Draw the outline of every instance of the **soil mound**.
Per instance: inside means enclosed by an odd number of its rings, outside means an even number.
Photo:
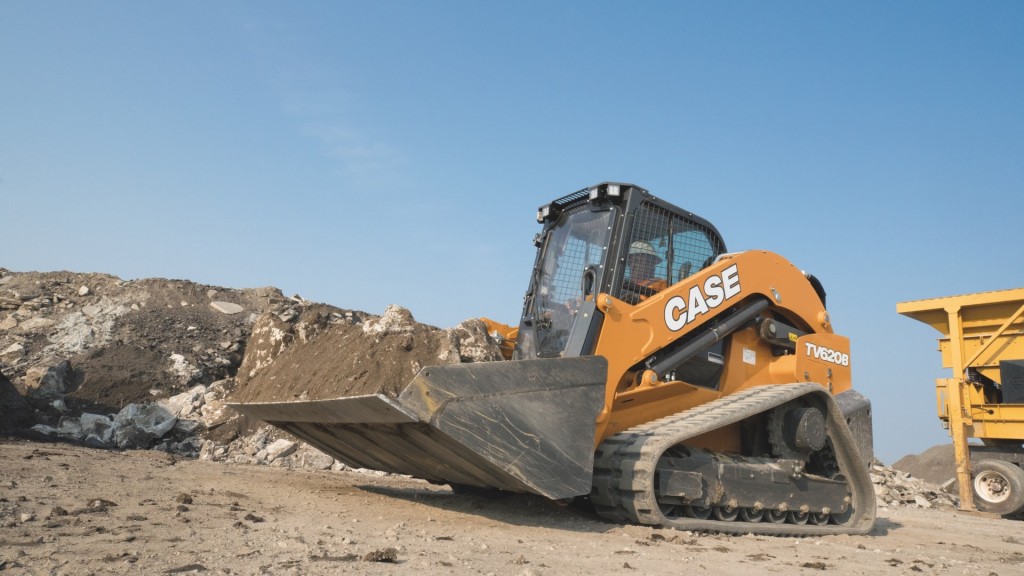
[[[278,288],[228,289],[181,280],[147,279],[126,281],[110,275],[66,272],[12,272],[0,267],[0,432],[63,440],[100,448],[149,448],[211,460],[318,468],[343,467],[339,462],[258,421],[248,419],[226,406],[227,398],[244,402],[328,399],[346,395],[380,393],[396,396],[420,368],[431,365],[501,359],[500,348],[488,337],[484,323],[473,319],[451,329],[441,329],[416,322],[409,310],[393,305],[380,316],[284,296]]]
[[[500,348],[488,337],[485,326],[480,320],[468,320],[455,328],[443,329],[417,323],[409,310],[391,305],[380,318],[353,312],[347,313],[341,322],[325,325],[320,317],[313,316],[293,325],[284,324],[274,315],[264,316],[255,323],[250,344],[239,374],[238,385],[230,401],[242,403],[273,402],[296,400],[320,400],[381,393],[395,398],[422,367],[463,362],[495,361],[501,359]]]
[[[284,312],[295,304],[274,287],[238,290],[203,285],[184,280],[148,279],[127,281],[105,274],[61,272],[11,272],[0,268],[0,370],[37,410],[47,412],[53,401],[62,400],[66,409],[116,411],[130,403],[151,401],[180,392],[198,384],[209,384],[235,375],[253,319],[264,312]]]
[[[942,485],[956,476],[955,462],[952,444],[940,444],[932,447],[920,454],[905,456],[893,464],[892,468],[937,485]]]

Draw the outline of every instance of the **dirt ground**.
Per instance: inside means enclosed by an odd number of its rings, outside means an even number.
[[[581,504],[563,508],[540,498],[516,495],[493,498],[453,494],[448,488],[406,478],[350,472],[291,470],[282,467],[237,465],[182,459],[155,451],[106,452],[77,446],[0,439],[0,572],[7,574],[341,574],[484,574],[521,576],[555,574],[654,574],[685,573],[747,576],[752,573],[809,574],[824,572],[847,575],[950,574],[1005,576],[1024,573],[1024,536],[1019,523],[987,515],[909,508],[883,510],[872,535],[815,538],[729,537],[605,523]]]

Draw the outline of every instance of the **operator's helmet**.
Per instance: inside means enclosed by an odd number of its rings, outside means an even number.
[[[659,263],[662,259],[652,245],[647,242],[641,241],[635,241],[630,244],[628,255],[634,255],[634,254],[652,257]]]

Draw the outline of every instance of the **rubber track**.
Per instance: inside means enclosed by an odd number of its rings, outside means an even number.
[[[644,424],[609,437],[596,450],[591,501],[598,514],[611,521],[671,527],[682,530],[745,534],[760,534],[786,536],[808,536],[838,534],[865,534],[872,528],[875,517],[875,497],[865,464],[860,457],[844,417],[829,393],[818,384],[795,384],[754,387],[679,413]],[[656,501],[654,490],[655,467],[665,450],[686,440],[736,422],[809,394],[817,396],[828,405],[827,427],[842,472],[852,487],[854,513],[848,523],[843,525],[781,524],[665,517]]]

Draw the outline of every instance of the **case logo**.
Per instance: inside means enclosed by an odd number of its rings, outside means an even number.
[[[667,301],[664,311],[665,324],[671,331],[679,331],[687,324],[716,308],[737,295],[741,292],[740,280],[737,265],[734,264],[722,271],[720,275],[709,276],[702,285],[694,285],[689,289],[688,298],[678,295],[671,298]]]

